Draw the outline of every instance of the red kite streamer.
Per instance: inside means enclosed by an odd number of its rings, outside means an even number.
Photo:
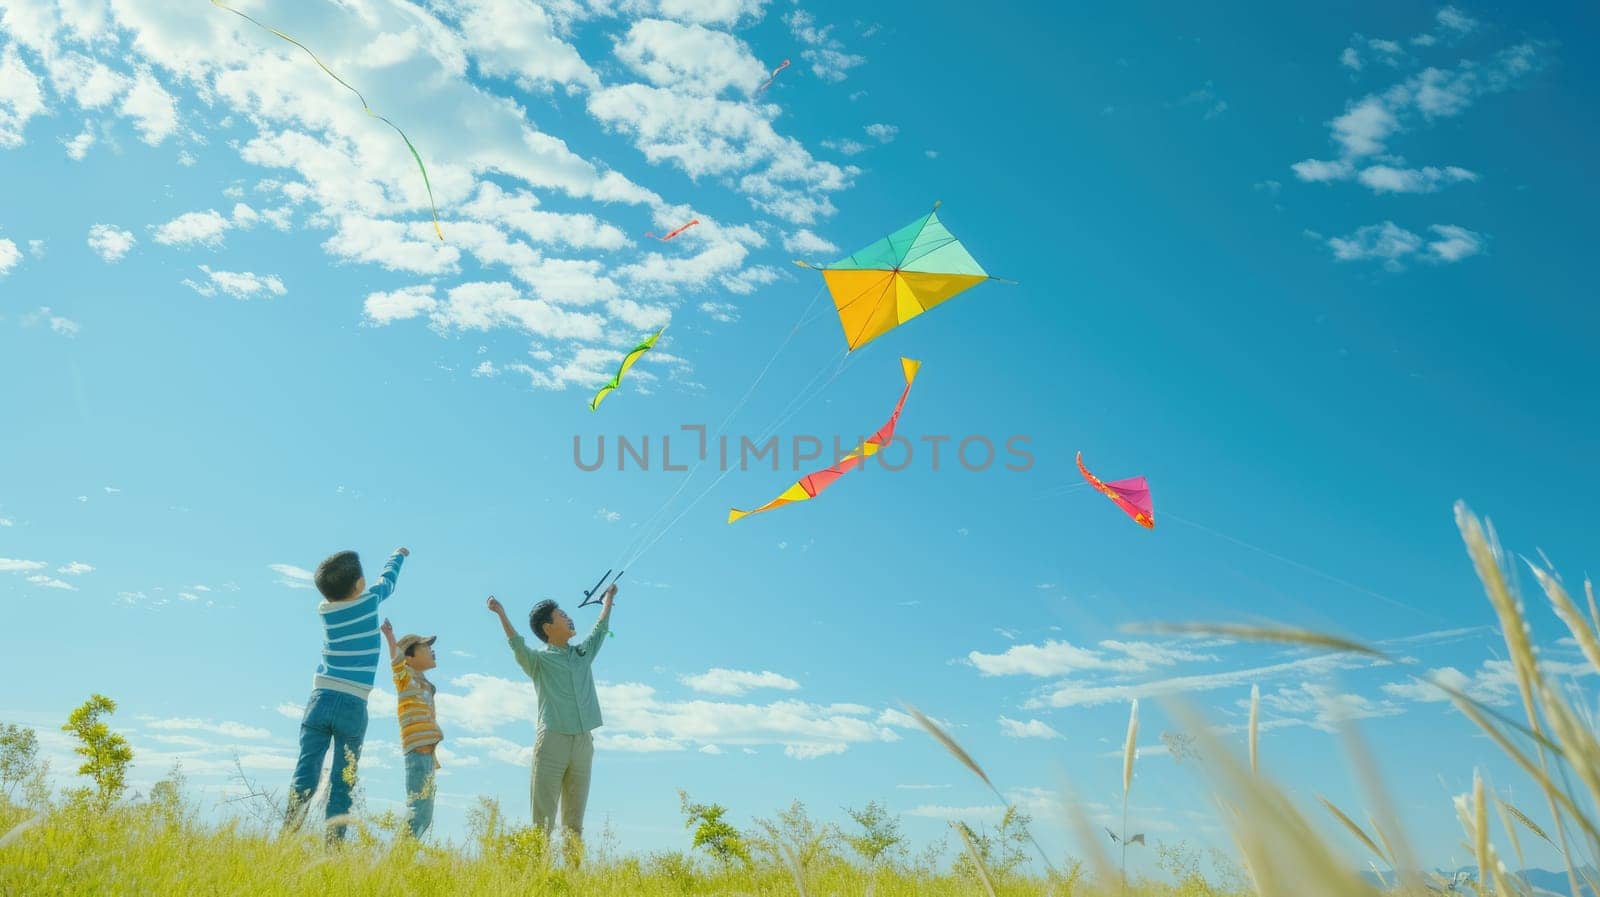
[[[653,232],[647,232],[646,236],[657,239],[664,242],[672,239],[679,235],[689,228],[697,225],[700,223],[698,219],[693,219],[687,223],[671,231],[664,236],[657,238]]]
[[[773,83],[778,73],[787,68],[790,64],[790,60],[785,59],[778,67],[774,69],[768,79],[758,89],[756,93],[762,93]]]

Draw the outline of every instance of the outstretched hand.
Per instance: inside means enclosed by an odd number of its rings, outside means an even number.
[[[615,596],[618,590],[618,586],[614,583],[606,589],[602,596],[602,610],[610,610],[613,605]]]
[[[380,626],[380,631],[386,635],[392,635],[392,623],[385,617]]]
[[[503,606],[492,594],[487,600],[486,606],[488,610],[496,614],[503,615]]]
[[[396,548],[395,554],[402,556],[409,556],[410,553],[408,548],[404,547]]]

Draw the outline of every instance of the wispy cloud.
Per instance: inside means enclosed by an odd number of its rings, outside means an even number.
[[[46,588],[70,591],[78,591],[77,587],[65,581],[48,576],[44,574],[36,574],[26,578],[28,582]]]
[[[69,575],[78,576],[92,572],[95,568],[89,564],[77,561],[73,561],[57,568],[57,572],[64,575]]]
[[[278,584],[297,589],[313,589],[313,572],[289,564],[275,563],[268,565],[268,569],[279,575]]]
[[[1448,264],[1482,253],[1486,243],[1484,235],[1456,225],[1432,225],[1429,229],[1434,238],[1430,240],[1388,221],[1377,224],[1365,226],[1346,236],[1329,238],[1326,243],[1339,261],[1380,261],[1386,269],[1395,272],[1403,270],[1405,261],[1415,259],[1433,263]]]
[[[1002,715],[999,719],[1002,735],[1012,738],[1051,739],[1058,739],[1062,737],[1061,733],[1043,721],[1032,719],[1023,722]]]
[[[274,275],[260,275],[250,272],[233,272],[213,269],[201,264],[198,269],[204,273],[205,279],[199,282],[187,278],[182,283],[206,298],[214,296],[219,292],[240,300],[254,299],[264,295],[279,296],[286,295],[287,290],[280,278]]]
[[[756,689],[766,688],[791,691],[800,689],[799,683],[792,679],[770,671],[754,672],[720,668],[713,668],[704,673],[679,677],[681,681],[694,690],[704,693],[729,696],[739,696]]]
[[[819,27],[815,16],[803,9],[797,9],[784,18],[795,38],[808,47],[802,51],[801,57],[812,63],[812,72],[823,80],[836,83],[846,80],[849,70],[867,62],[865,57],[848,53],[842,43],[831,36],[833,25]]]
[[[1099,670],[1126,673],[1144,672],[1159,667],[1171,666],[1183,661],[1209,661],[1217,658],[1174,645],[1143,642],[1104,640],[1098,643],[1098,650],[1052,639],[1039,644],[1014,645],[1000,654],[987,654],[977,651],[970,652],[965,659],[984,676],[1025,675],[1039,677],[1052,677],[1076,671]]]

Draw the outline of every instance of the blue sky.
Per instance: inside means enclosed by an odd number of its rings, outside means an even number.
[[[1597,321],[1585,264],[1596,75],[1583,47],[1596,24],[1563,11],[1374,4],[1333,13],[1261,4],[1214,12],[1145,4],[1104,12],[892,4],[872,10],[808,2],[449,3],[249,4],[247,11],[304,39],[412,138],[427,161],[446,241],[434,239],[417,170],[397,137],[291,47],[214,8],[142,2],[46,4],[26,0],[0,14],[0,375],[9,386],[0,466],[0,574],[13,682],[0,718],[51,730],[92,691],[115,696],[146,786],[177,760],[215,803],[236,753],[262,783],[283,783],[320,638],[303,573],[333,549],[358,548],[372,568],[397,544],[414,550],[388,612],[398,629],[438,633],[447,761],[438,829],[457,836],[474,795],[492,795],[524,817],[532,700],[482,601],[572,600],[640,540],[683,473],[576,469],[573,438],[660,435],[731,419],[726,433],[856,437],[879,426],[900,390],[898,355],[924,362],[900,428],[919,448],[906,472],[859,471],[819,500],[726,526],[723,509],[767,501],[793,472],[698,470],[665,513],[677,521],[627,572],[601,674],[607,719],[589,816],[634,850],[685,847],[675,789],[727,803],[742,821],[801,799],[826,819],[873,798],[889,804],[918,842],[943,838],[944,819],[994,820],[997,802],[895,710],[909,700],[941,720],[1036,815],[1046,844],[1073,850],[1053,814],[1063,780],[1104,820],[1120,798],[1120,749],[1130,698],[1144,697],[1133,829],[1220,846],[1203,780],[1162,753],[1160,696],[1176,687],[1224,726],[1240,724],[1252,682],[1264,693],[1263,764],[1301,793],[1360,807],[1329,729],[1334,707],[1363,720],[1427,861],[1450,865],[1458,838],[1449,800],[1481,765],[1504,790],[1522,783],[1460,719],[1411,685],[1410,672],[1450,668],[1488,700],[1512,700],[1491,619],[1449,516],[1457,498],[1491,515],[1514,551],[1544,549],[1571,578],[1583,573],[1600,495],[1587,463],[1600,445],[1587,359]],[[820,284],[790,259],[832,260],[921,215],[933,204],[988,270],[1019,285],[985,284],[860,350],[829,385],[785,419],[791,401],[843,348],[832,314],[816,315],[784,343]],[[1374,667],[1237,644],[1191,644],[1124,634],[1124,623],[1265,618],[1392,642],[1414,665]],[[1027,437],[1036,464],[1026,472],[932,467],[923,436]],[[392,694],[376,694],[363,778],[372,805],[389,807],[401,788]],[[1104,477],[1148,476],[1158,529],[1145,532],[1076,481],[1076,450]],[[663,323],[667,335],[596,415],[585,404],[626,348]],[[1551,664],[1578,660],[1542,607],[1534,610]],[[644,238],[693,218],[703,223],[666,245]],[[752,90],[785,57],[793,62],[761,97]]]

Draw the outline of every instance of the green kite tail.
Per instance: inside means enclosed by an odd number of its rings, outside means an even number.
[[[599,390],[589,404],[591,412],[597,411],[600,404],[606,396],[617,389],[623,377],[642,354],[651,349],[665,328],[663,327],[645,339],[626,354],[617,372],[611,380]]]
[[[429,200],[433,226],[440,240],[444,240],[435,202],[431,190],[431,183],[420,155],[405,133],[389,119],[376,113],[369,105],[360,91],[336,74],[308,47],[294,38],[279,30],[266,25],[242,12],[216,0],[211,0],[212,5],[232,13],[285,40],[307,53],[320,68],[337,82],[355,94],[369,115],[385,123],[399,134],[416,162],[421,173]]]

